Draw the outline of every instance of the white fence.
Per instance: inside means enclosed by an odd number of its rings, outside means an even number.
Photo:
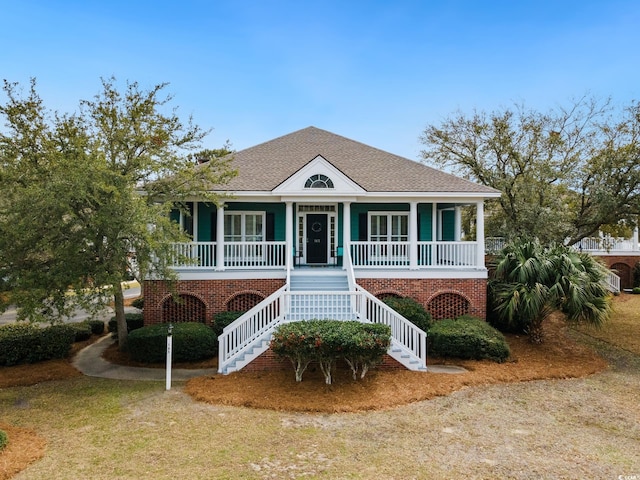
[[[417,243],[417,257],[415,263],[417,267],[445,267],[449,268],[464,267],[474,267],[478,265],[477,250],[477,242],[429,241]],[[353,267],[380,267],[384,268],[405,267],[410,266],[410,242],[375,242],[357,241],[351,243],[351,252]]]
[[[286,264],[286,242],[224,242],[224,268],[284,268]],[[217,242],[186,242],[186,243],[173,243],[173,267],[184,269],[210,269],[216,267]]]

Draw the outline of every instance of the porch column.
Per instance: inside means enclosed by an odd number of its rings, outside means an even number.
[[[286,243],[285,241],[286,258],[285,265],[288,272],[291,268],[291,261],[294,254],[293,249],[293,203],[291,202],[285,202],[286,207],[285,214],[285,235]]]
[[[410,269],[414,270],[418,268],[418,225],[417,202],[413,201],[410,204],[409,227],[408,231],[409,237],[409,263]]]
[[[344,259],[346,255],[350,255],[351,227],[350,202],[343,202],[343,260],[343,268],[345,268]]]
[[[215,270],[220,271],[225,269],[224,260],[224,252],[225,248],[224,241],[224,207],[220,205],[217,209],[216,222],[216,266]]]
[[[461,207],[457,205],[455,207],[455,228],[454,226],[455,231],[454,233],[455,237],[455,241],[461,241],[462,231],[461,227],[462,223]]]
[[[637,226],[634,228],[633,235],[633,246],[632,244],[633,251],[638,251],[639,249],[639,230]]]
[[[476,206],[477,210],[476,215],[476,231],[477,253],[477,268],[485,268],[485,260],[484,256],[485,252],[484,212],[484,201],[482,200],[477,202]]]
[[[438,228],[438,218],[437,203],[435,202],[433,203],[432,204],[432,236],[431,240],[434,242],[438,240],[438,234],[437,236]]]

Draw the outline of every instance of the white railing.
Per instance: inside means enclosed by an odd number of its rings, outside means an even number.
[[[346,248],[344,252],[343,259],[343,266],[345,269],[347,274],[348,284],[349,291],[355,291],[356,286],[355,275],[353,268],[353,265],[351,257],[350,249]]]
[[[485,254],[497,254],[503,249],[506,244],[505,238],[501,237],[486,237],[485,240]]]
[[[182,243],[175,243],[172,245],[173,249],[172,257],[173,261],[172,266],[176,268],[214,268],[216,256],[216,242],[184,242]]]
[[[224,244],[225,260],[225,268],[259,268],[282,267],[286,267],[286,242],[275,242],[229,242]]]
[[[375,323],[390,325],[392,338],[419,359],[421,364],[419,367],[426,367],[427,357],[427,334],[399,314],[377,298],[361,287],[357,286],[359,304],[357,309],[361,317]]]
[[[353,266],[360,266],[391,267],[405,266],[409,266],[409,242],[375,242],[355,241],[351,243],[351,251]]]
[[[593,253],[640,252],[638,245],[634,239],[623,238],[619,237],[608,237],[592,237],[584,238],[572,246],[578,250]],[[485,240],[485,252],[489,254],[494,254],[499,252],[506,244],[506,240],[501,237],[487,237]]]
[[[219,361],[218,370],[221,374],[228,365],[232,363],[234,359],[242,355],[244,351],[252,347],[257,340],[280,323],[286,310],[283,294],[287,289],[285,285],[247,312],[226,327],[219,337]]]
[[[614,273],[610,271],[607,274],[607,276],[606,281],[608,289],[614,293],[618,293],[621,291],[620,288],[620,277]]]
[[[352,291],[336,291],[296,292],[288,291],[283,293],[283,297],[287,299],[286,304],[288,308],[285,317],[284,322],[315,319],[320,320],[357,320],[356,307],[358,294]]]
[[[449,241],[437,241],[435,242],[418,242],[418,265],[424,267],[474,267],[478,265],[477,254],[477,242]]]

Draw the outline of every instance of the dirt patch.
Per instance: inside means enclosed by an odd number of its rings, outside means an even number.
[[[15,427],[4,423],[0,423],[0,430],[6,431],[9,441],[8,445],[0,453],[0,480],[7,480],[25,468],[33,462],[43,457],[45,453],[46,443],[45,439],[37,435],[34,431],[27,429]]]
[[[350,412],[386,409],[447,394],[469,386],[546,379],[581,377],[606,369],[607,363],[589,348],[578,344],[567,336],[567,327],[557,316],[549,320],[546,326],[546,344],[535,346],[530,344],[525,336],[506,335],[513,355],[508,362],[501,364],[488,361],[448,361],[467,368],[468,372],[461,374],[440,374],[419,372],[374,370],[368,373],[364,380],[353,381],[347,368],[337,369],[333,385],[325,386],[323,374],[315,367],[305,372],[303,383],[296,383],[293,370],[264,372],[239,372],[225,376],[221,375],[195,378],[187,382],[184,390],[197,400],[209,403],[285,411],[314,412]],[[430,359],[430,363],[447,363],[438,359]]]

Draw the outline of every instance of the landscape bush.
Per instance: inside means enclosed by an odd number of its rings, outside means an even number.
[[[144,298],[142,297],[140,297],[132,301],[131,305],[135,308],[140,309],[138,310],[143,310],[144,306]]]
[[[86,322],[79,322],[75,323],[70,323],[69,325],[74,331],[75,336],[73,341],[78,342],[88,340],[92,334],[92,330],[90,325]]]
[[[224,328],[230,324],[246,312],[240,311],[224,311],[214,315],[214,322],[212,327],[215,333],[219,336],[223,333]]]
[[[188,362],[211,358],[216,354],[218,345],[217,336],[211,328],[198,322],[173,323],[172,338],[172,360],[176,362]],[[133,360],[145,363],[160,363],[166,360],[168,322],[144,327],[131,331],[127,338],[125,349]]]
[[[37,325],[21,323],[0,326],[0,365],[8,366],[29,363],[34,363],[46,360],[66,357],[75,339],[75,331],[73,327],[67,324],[61,325],[55,325],[43,328]]]
[[[105,329],[105,325],[104,321],[100,320],[87,320],[86,322],[90,327],[92,334],[98,335],[102,335],[104,333]]]
[[[632,289],[632,293],[635,294],[640,294],[640,287],[635,287]]]
[[[343,358],[350,366],[354,379],[360,370],[360,378],[364,377],[370,368],[380,362],[387,351],[391,340],[390,326],[374,324],[365,324],[353,321],[321,320],[293,322],[281,325],[275,330],[269,347],[280,357],[288,358],[291,362],[295,371],[296,382],[302,381],[303,373],[312,361],[317,361],[325,377],[325,382],[330,385],[332,381],[331,373],[337,359]]]
[[[400,298],[396,297],[388,297],[384,299],[384,303],[425,332],[428,331],[432,324],[432,315],[426,310],[422,304],[411,298],[407,297]]]
[[[484,321],[470,316],[464,316],[454,320],[447,319],[436,322],[429,331],[428,342],[431,355],[442,357],[451,357],[463,359],[489,359],[500,363],[505,361],[510,355],[509,347],[504,337],[500,332]]]
[[[144,325],[143,314],[139,313],[125,313],[125,319],[126,319],[128,334],[132,331],[143,327]],[[108,325],[108,330],[110,333],[117,334],[117,321],[115,316],[109,320]]]
[[[8,445],[9,441],[8,436],[5,431],[1,430],[0,431],[0,451],[1,451]]]

